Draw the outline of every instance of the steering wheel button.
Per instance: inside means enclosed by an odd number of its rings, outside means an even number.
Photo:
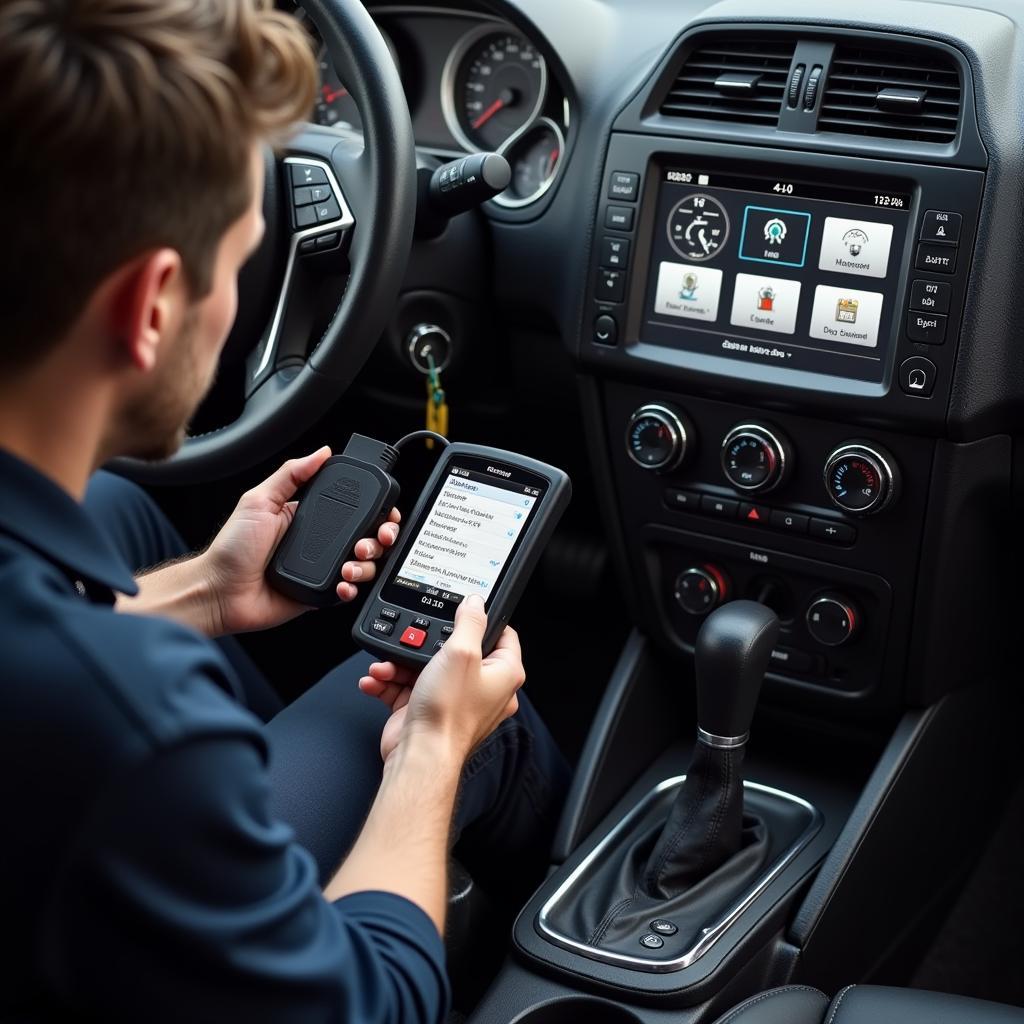
[[[401,644],[414,648],[418,648],[422,647],[426,639],[426,634],[423,630],[410,626],[405,629],[400,638]]]
[[[299,250],[300,254],[305,255],[311,254],[315,251],[318,240],[313,238],[302,239],[299,245]]]
[[[293,191],[293,202],[294,206],[299,207],[312,204],[315,201],[312,195],[313,189],[305,186],[304,188],[298,188]]]
[[[295,222],[297,228],[303,228],[311,226],[316,223],[315,207],[311,206],[297,208],[295,211]]]
[[[320,236],[316,240],[316,248],[318,252],[334,248],[340,243],[340,234],[337,232],[330,232]]]
[[[341,211],[338,203],[333,197],[324,203],[314,206],[317,221],[323,223],[339,219],[341,216]]]
[[[292,184],[297,187],[311,185],[327,185],[328,181],[326,173],[322,168],[300,164],[292,164]]]

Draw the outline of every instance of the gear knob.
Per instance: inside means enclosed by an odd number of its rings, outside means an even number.
[[[695,664],[698,710],[698,725],[704,741],[714,746],[740,746],[748,734],[764,675],[778,638],[779,622],[777,615],[765,605],[753,601],[738,600],[722,605],[709,615],[699,631],[695,646]],[[711,737],[734,742],[713,743]]]

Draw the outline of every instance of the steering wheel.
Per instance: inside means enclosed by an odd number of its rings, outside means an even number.
[[[298,0],[320,33],[335,66],[346,68],[345,84],[357,105],[363,121],[362,135],[305,124],[276,157],[269,156],[264,212],[268,227],[265,249],[246,269],[247,279],[239,297],[239,323],[246,322],[246,306],[271,287],[277,292],[268,323],[246,362],[246,399],[240,415],[230,424],[186,440],[179,452],[163,462],[117,459],[114,468],[140,481],[165,484],[207,481],[255,464],[291,441],[323,415],[349,385],[370,354],[393,311],[411,248],[416,209],[416,155],[410,117],[401,81],[386,44],[360,0]],[[303,262],[306,253],[320,253],[319,240],[347,244],[350,267],[347,283],[339,278],[339,296],[334,314],[308,359],[305,355],[311,323],[304,311],[312,305],[311,284]],[[337,206],[325,201],[290,210],[283,216],[279,205],[308,200],[311,193],[293,197],[294,190],[310,179],[322,190],[324,179]],[[275,264],[285,266],[280,288],[271,284]],[[290,227],[283,239],[270,225],[286,222]]]

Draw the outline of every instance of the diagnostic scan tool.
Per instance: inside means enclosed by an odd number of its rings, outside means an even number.
[[[570,478],[559,469],[513,453],[457,442],[445,449],[361,613],[352,632],[357,644],[381,658],[412,665],[424,665],[452,633],[456,608],[470,593],[483,597],[489,619],[482,650],[488,655],[510,618],[537,561],[571,497]]]

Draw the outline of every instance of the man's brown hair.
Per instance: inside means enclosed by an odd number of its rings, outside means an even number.
[[[193,300],[208,293],[218,242],[251,200],[250,155],[253,142],[275,141],[312,109],[317,73],[309,38],[293,17],[269,9],[266,0],[0,0],[0,370],[9,372],[37,361],[64,335],[99,283],[120,265],[149,250],[169,245],[181,254]]]

